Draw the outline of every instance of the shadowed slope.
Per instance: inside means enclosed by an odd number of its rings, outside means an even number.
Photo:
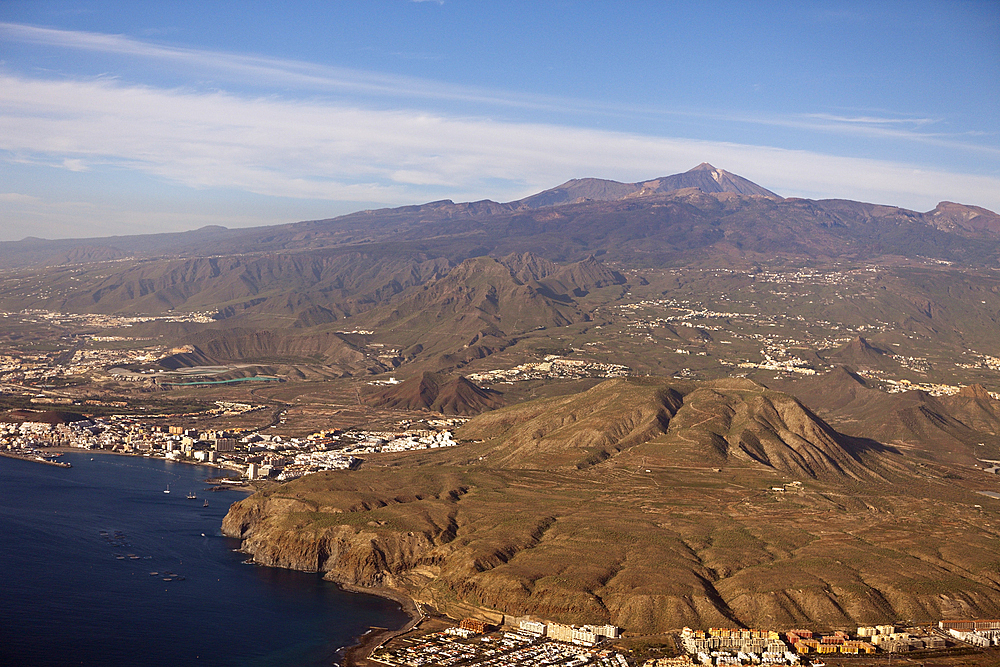
[[[874,474],[860,460],[858,452],[864,445],[840,434],[791,396],[769,390],[746,380],[724,380],[709,383],[684,397],[684,404],[671,423],[663,443],[666,448],[677,447],[688,450],[689,456],[706,462],[713,460],[719,463],[746,461],[798,476],[814,478],[870,478]]]
[[[935,397],[921,391],[888,394],[868,387],[861,378],[844,369],[835,369],[823,375],[789,382],[775,383],[783,390],[795,393],[845,433],[872,438],[896,446],[904,446],[934,460],[971,466],[981,457],[993,458],[1000,453],[1000,403],[992,399],[983,391],[967,388],[959,396]]]
[[[369,399],[373,404],[390,408],[409,410],[430,410],[451,415],[473,415],[500,407],[503,401],[499,392],[481,389],[463,377],[449,379],[443,375],[426,372],[418,376],[404,381],[397,385],[378,392]]]

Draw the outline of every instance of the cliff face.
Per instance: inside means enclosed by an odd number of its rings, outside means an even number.
[[[425,535],[408,535],[396,533],[380,534],[342,525],[322,528],[305,524],[298,530],[287,526],[288,516],[307,509],[304,504],[294,500],[266,497],[259,494],[234,505],[224,520],[222,530],[225,535],[244,539],[242,548],[253,556],[255,562],[267,566],[326,573],[326,578],[339,583],[365,587],[403,587],[400,576],[417,566],[434,545]]]
[[[486,414],[467,424],[466,433],[496,432],[496,439],[439,451],[407,455],[400,465],[311,475],[250,497],[232,506],[223,526],[259,564],[320,572],[336,583],[395,589],[451,615],[531,615],[565,623],[613,623],[633,632],[661,632],[686,625],[701,627],[716,625],[841,627],[902,618],[929,621],[946,616],[994,616],[1000,614],[1000,573],[994,553],[1000,510],[950,478],[947,483],[915,471],[903,456],[845,439],[791,399],[748,382],[664,386],[651,382],[613,381],[571,399],[516,406]],[[606,454],[577,465],[581,435],[596,437],[597,424],[583,419],[582,405],[609,411],[616,403],[625,416],[642,409],[654,419],[607,419]],[[983,521],[964,521],[972,504],[982,504]],[[508,459],[511,447],[524,453],[514,466]]]

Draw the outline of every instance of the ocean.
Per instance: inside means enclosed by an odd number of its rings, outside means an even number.
[[[400,627],[407,619],[397,603],[375,596],[344,592],[318,575],[251,565],[237,550],[240,542],[221,535],[220,526],[230,504],[246,496],[235,490],[212,492],[205,480],[217,473],[216,469],[153,459],[70,452],[61,457],[74,467],[64,468],[0,457],[0,666],[163,666],[192,665],[270,667],[332,665],[337,651],[373,626]],[[198,500],[185,498],[190,491]]]

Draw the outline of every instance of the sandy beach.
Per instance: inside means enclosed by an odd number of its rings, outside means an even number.
[[[345,667],[374,667],[383,664],[369,659],[374,650],[390,640],[415,628],[426,618],[414,601],[403,593],[387,588],[368,588],[350,585],[341,585],[342,589],[349,592],[365,593],[387,598],[399,603],[404,611],[409,617],[409,621],[402,627],[397,629],[379,628],[373,628],[367,633],[358,638],[358,642],[342,650],[341,664]]]

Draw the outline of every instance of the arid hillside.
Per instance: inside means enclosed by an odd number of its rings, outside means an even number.
[[[838,627],[890,618],[927,619],[1000,614],[1000,575],[994,554],[996,509],[979,508],[973,484],[956,482],[941,469],[931,469],[906,452],[840,434],[791,397],[744,380],[706,383],[648,380],[610,380],[583,393],[526,403],[483,414],[458,431],[465,444],[451,450],[409,456],[404,466],[387,459],[352,472],[317,474],[255,495],[233,506],[223,526],[227,534],[244,538],[244,548],[260,563],[322,572],[337,582],[397,588],[452,615],[528,613],[553,620],[611,622],[638,633],[723,624]]]

